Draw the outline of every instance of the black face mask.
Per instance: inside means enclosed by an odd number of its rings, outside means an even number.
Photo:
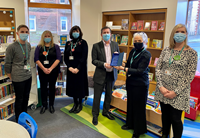
[[[137,50],[142,49],[143,45],[143,43],[134,43],[134,46]]]

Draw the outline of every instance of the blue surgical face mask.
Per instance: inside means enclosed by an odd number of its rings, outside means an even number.
[[[134,47],[138,50],[143,48],[143,43],[134,43]]]
[[[26,41],[28,38],[28,34],[24,33],[20,33],[19,36],[22,41]]]
[[[176,43],[180,43],[184,41],[186,38],[186,34],[182,33],[175,33],[173,39],[174,37],[174,39]]]
[[[47,43],[51,42],[51,38],[50,37],[46,37],[45,39],[44,37],[44,41]]]
[[[77,32],[73,32],[72,35],[76,40],[79,36],[79,33]]]
[[[105,42],[106,41],[110,40],[110,34],[103,34],[103,38]]]

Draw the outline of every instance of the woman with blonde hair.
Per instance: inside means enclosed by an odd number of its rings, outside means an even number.
[[[40,42],[37,47],[36,47],[34,60],[38,66],[38,71],[41,89],[42,108],[41,109],[40,114],[43,114],[47,108],[47,99],[48,91],[47,87],[49,84],[49,109],[50,113],[54,113],[55,111],[54,107],[55,93],[55,86],[59,71],[60,71],[60,67],[59,65],[61,58],[61,54],[60,49],[58,45],[54,44],[53,39],[52,33],[49,31],[47,30],[43,32]]]
[[[161,54],[156,67],[156,76],[157,82],[155,94],[155,100],[160,101],[161,108],[162,114],[162,138],[167,138],[169,134],[171,125],[173,129],[174,138],[181,138],[183,130],[183,125],[181,119],[182,111],[189,113],[190,111],[189,98],[190,100],[190,84],[193,79],[195,75],[197,64],[197,52],[193,49],[187,45],[187,28],[182,24],[177,24],[173,29],[171,33],[170,40],[170,46],[165,48],[164,49]]]
[[[127,109],[126,124],[122,126],[122,129],[126,130],[131,129],[135,130],[134,131],[132,138],[139,138],[140,135],[145,133],[147,132],[146,117],[146,107],[147,97],[149,85],[148,73],[149,71],[148,65],[149,65],[151,55],[150,52],[145,49],[147,45],[148,38],[146,34],[147,33],[141,32],[133,34],[134,48],[130,51],[129,56],[127,62],[125,66],[115,67],[117,69],[126,71],[126,80],[127,100]]]

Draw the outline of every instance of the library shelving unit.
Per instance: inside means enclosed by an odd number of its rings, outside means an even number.
[[[161,31],[157,30],[158,31],[144,30],[131,30],[132,24],[134,22],[136,22],[140,20],[144,20],[144,26],[146,21],[147,22],[158,21],[158,29],[161,22],[165,22],[166,25],[166,23],[167,9],[152,9],[148,10],[137,10],[125,11],[107,12],[103,12],[102,15],[102,27],[106,26],[106,22],[109,21],[113,21],[113,25],[121,25],[122,23],[122,19],[128,19],[129,21],[129,29],[127,30],[112,30],[112,34],[120,34],[121,36],[125,35],[128,36],[128,44],[126,45],[119,45],[120,52],[124,52],[127,53],[126,61],[132,48],[135,47],[130,43],[132,42],[133,34],[137,32],[145,32],[150,40],[149,45],[151,45],[153,40],[154,39],[163,40],[162,47],[161,49],[157,48],[148,47],[147,50],[151,53],[152,59],[150,66],[149,64],[150,72],[153,73],[153,81],[150,81],[149,88],[149,92],[151,92],[155,91],[156,84],[155,77],[155,69],[154,62],[155,58],[159,58],[159,57],[164,46],[165,30]],[[161,115],[154,112],[155,111],[150,110],[146,110],[146,113],[147,121],[160,127],[162,127],[161,119]],[[154,131],[155,129],[148,126],[148,130],[158,135],[162,135],[156,131]],[[124,76],[118,75],[118,80],[126,80],[126,76]],[[123,111],[127,108],[126,107],[122,109]],[[113,107],[114,103],[113,105],[111,101],[111,104]]]

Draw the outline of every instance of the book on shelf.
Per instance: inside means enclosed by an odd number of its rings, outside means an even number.
[[[144,30],[144,21],[143,20],[139,20],[138,22],[137,20],[137,30]]]
[[[126,60],[127,53],[124,53],[123,57],[123,61],[127,61]]]
[[[122,29],[124,30],[128,30],[129,28],[129,19],[122,19]]]
[[[14,103],[13,103],[9,105],[0,105],[0,117],[1,121],[3,119],[5,119],[9,116],[14,113]]]
[[[126,72],[123,70],[119,70],[119,73],[117,74],[124,76],[126,76]]]
[[[151,28],[152,31],[157,31],[158,25],[158,21],[152,21]]]
[[[151,64],[152,58],[151,56],[149,63],[150,66]]]
[[[198,98],[196,97],[190,96],[190,107],[195,109],[198,103]]]
[[[65,45],[67,41],[67,35],[60,35],[60,44],[61,46],[65,46]]]
[[[128,36],[122,36],[121,43],[119,44],[123,45],[127,45],[128,41]]]
[[[115,29],[118,30],[119,30],[123,27],[120,25],[114,25],[110,27],[112,31],[113,30]]]
[[[14,88],[12,84],[6,84],[2,83],[1,85],[0,83],[0,99],[1,99],[14,93]]]
[[[134,44],[133,41],[133,37],[131,41],[131,46],[135,45]]]
[[[148,38],[147,44],[147,48],[150,47],[150,38]]]
[[[163,31],[165,27],[165,22],[161,22],[158,30],[162,30]]]
[[[144,30],[150,30],[150,28],[151,22],[145,22],[145,26]]]
[[[157,47],[158,39],[153,39],[151,46],[151,47],[156,48]]]
[[[153,73],[148,73],[149,82],[150,81],[154,80],[153,79]]]
[[[163,44],[163,40],[157,40],[157,43],[156,48],[157,48],[161,49]]]
[[[106,21],[106,26],[110,28],[113,26],[113,21]]]
[[[0,44],[3,43],[13,43],[15,39],[14,37],[13,39],[13,35],[0,35]]]
[[[131,28],[131,30],[137,30],[137,22],[133,22]]]
[[[111,41],[118,42],[116,43],[120,44],[121,38],[120,34],[112,34],[111,39]]]
[[[59,95],[63,95],[62,91],[62,87],[57,87],[56,89],[55,96]]]
[[[157,66],[157,61],[158,63],[159,58],[155,58],[154,65],[155,66]]]

